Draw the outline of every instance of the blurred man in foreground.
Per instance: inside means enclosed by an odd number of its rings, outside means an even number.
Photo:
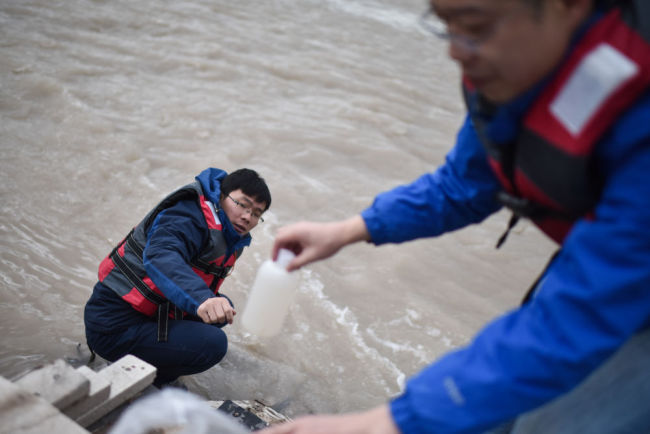
[[[430,433],[499,431],[517,433],[650,432],[650,371],[650,200],[650,2],[642,0],[617,1],[577,0],[430,0],[430,11],[422,17],[423,24],[438,36],[449,40],[449,55],[461,65],[468,114],[444,165],[412,182],[377,196],[372,206],[348,220],[329,223],[299,223],[280,229],[273,249],[289,248],[297,253],[290,270],[330,256],[349,243],[365,240],[378,245],[435,236],[478,222],[505,206],[512,210],[512,218],[498,245],[521,217],[529,218],[561,246],[525,299],[522,306],[492,321],[465,347],[444,356],[409,381],[403,393],[388,404],[363,413],[334,416],[311,416],[268,430],[268,434],[295,433]]]

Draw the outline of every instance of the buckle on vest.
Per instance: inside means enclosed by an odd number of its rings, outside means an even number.
[[[497,200],[504,206],[510,209],[513,213],[519,217],[535,218],[541,216],[543,213],[543,208],[528,199],[513,195],[504,191],[497,192]]]
[[[497,200],[504,206],[510,209],[512,213],[506,229],[497,242],[495,247],[498,249],[504,244],[510,232],[518,222],[521,217],[525,217],[532,218],[536,215],[540,215],[540,207],[528,199],[515,196],[504,191],[499,191],[497,194]]]
[[[233,267],[227,266],[221,266],[211,265],[209,269],[208,268],[208,273],[213,275],[219,279],[225,279],[230,273]]]

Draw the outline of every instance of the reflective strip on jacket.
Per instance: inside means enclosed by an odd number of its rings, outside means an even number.
[[[475,128],[487,152],[490,164],[508,194],[499,197],[517,215],[530,218],[550,237],[559,243],[563,241],[576,219],[589,216],[599,198],[602,185],[597,164],[592,156],[596,143],[609,130],[616,119],[648,89],[650,82],[650,44],[644,37],[650,29],[634,28],[648,23],[639,22],[633,14],[614,8],[587,30],[573,48],[572,55],[564,62],[522,119],[523,126],[512,143],[495,143],[490,137],[480,114],[470,111]],[[473,92],[471,82],[465,80],[464,91],[468,105],[481,105],[480,100]]]

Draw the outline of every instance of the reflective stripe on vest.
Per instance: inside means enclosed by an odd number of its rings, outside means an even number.
[[[515,214],[531,218],[546,234],[559,243],[563,241],[576,219],[583,217],[589,218],[600,196],[602,183],[592,157],[595,146],[623,112],[633,104],[650,86],[650,48],[648,23],[637,19],[633,12],[650,9],[644,0],[635,0],[626,5],[626,10],[612,9],[586,32],[554,77],[524,116],[523,127],[514,143],[505,146],[493,143],[483,132],[482,121],[473,117],[477,132],[488,154],[490,164],[508,195],[502,195],[504,204],[512,208]],[[465,86],[466,94],[471,91]]]

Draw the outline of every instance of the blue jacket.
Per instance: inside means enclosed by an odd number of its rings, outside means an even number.
[[[578,220],[567,237],[560,253],[547,269],[534,298],[526,304],[494,320],[478,333],[469,345],[446,355],[409,380],[403,394],[390,403],[393,419],[404,433],[480,432],[538,406],[570,390],[607,359],[634,334],[650,326],[650,184],[650,94],[646,93],[617,120],[613,128],[598,143],[594,152],[606,183],[592,221]],[[446,157],[445,164],[432,173],[425,174],[412,183],[379,195],[362,215],[374,244],[395,243],[438,235],[481,221],[501,207],[494,199],[500,185],[487,163],[485,152],[468,117],[459,132],[455,146]],[[494,121],[502,122],[501,131],[513,130],[530,98],[529,94],[500,109]]]
[[[202,251],[205,243],[209,241],[209,229],[202,211],[196,200],[181,200],[158,214],[147,235],[147,243],[143,255],[143,261],[146,272],[169,300],[184,311],[195,314],[200,304],[215,295],[201,278],[192,269],[189,261]],[[111,332],[122,330],[142,320],[142,316],[112,290],[98,281],[91,298],[86,307],[86,324],[96,331]],[[226,175],[225,171],[211,168],[203,171],[196,178],[200,183],[207,198],[213,203],[219,204],[220,182]],[[235,230],[223,210],[219,209],[219,218],[223,226],[223,231],[228,247],[227,257],[233,252],[250,244],[251,240],[250,233],[242,237]]]
[[[206,284],[191,268],[190,261],[202,251],[204,244],[209,241],[209,233],[205,218],[196,201],[186,200],[178,203],[162,212],[157,216],[148,232],[146,245],[143,255],[143,261],[146,272],[169,300],[185,312],[196,314],[199,305],[215,295]],[[220,194],[220,182],[227,174],[221,169],[209,168],[200,173],[195,179],[200,182],[206,198],[214,204],[219,204]],[[251,241],[251,235],[240,236],[236,231],[222,209],[218,209],[219,218],[223,225],[222,232],[228,245],[227,258],[235,251],[249,245]]]

